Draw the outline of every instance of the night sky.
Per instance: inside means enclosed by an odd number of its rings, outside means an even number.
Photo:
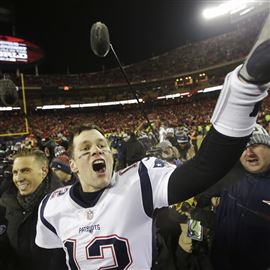
[[[111,40],[121,62],[125,65],[137,62],[163,53],[189,42],[193,42],[226,31],[231,27],[226,19],[218,20],[213,23],[204,21],[201,15],[203,8],[219,3],[217,1],[183,0],[102,0],[72,0],[38,1],[34,2],[30,1],[9,0],[8,3],[13,3],[14,11],[16,36],[26,39],[38,45],[44,50],[45,56],[43,63],[39,65],[39,73],[66,73],[68,67],[71,74],[98,71],[118,66],[111,53],[105,58],[97,58],[90,49],[90,26],[97,21],[102,21],[108,26]],[[10,25],[0,22],[1,34],[11,35],[12,33]]]

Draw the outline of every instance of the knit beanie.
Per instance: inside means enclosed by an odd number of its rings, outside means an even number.
[[[65,155],[61,155],[57,157],[52,160],[50,164],[50,168],[54,168],[60,170],[69,174],[71,174],[71,168],[70,170],[69,160],[68,156]]]
[[[256,125],[253,132],[249,142],[248,142],[247,146],[250,146],[254,144],[262,144],[266,145],[270,147],[270,138],[269,134],[261,125],[257,124]]]

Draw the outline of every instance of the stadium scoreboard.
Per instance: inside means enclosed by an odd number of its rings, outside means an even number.
[[[11,36],[6,36],[0,35],[0,65],[24,65],[31,64],[35,63],[39,61],[43,58],[43,53],[42,49],[38,47],[38,46],[31,42],[17,37]]]

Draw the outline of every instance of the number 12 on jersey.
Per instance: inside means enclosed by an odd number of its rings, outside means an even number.
[[[89,269],[91,269],[91,262],[94,262],[94,260],[100,260],[99,266],[100,264],[99,270],[121,270],[128,269],[132,262],[132,258],[130,252],[130,247],[127,239],[118,236],[114,234],[115,235],[95,237],[92,241],[87,244],[85,248],[85,258],[81,259],[89,261]],[[76,247],[78,243],[76,239],[67,239],[64,243],[69,259],[69,267],[73,270],[77,270],[81,269],[77,260],[76,255]],[[107,259],[105,253],[106,250],[110,250],[111,262],[113,262],[109,265],[104,265],[104,260]]]

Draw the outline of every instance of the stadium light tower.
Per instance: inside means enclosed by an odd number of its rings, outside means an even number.
[[[207,8],[202,12],[204,18],[208,20],[211,19],[212,19],[229,14],[231,14],[243,10],[247,9],[250,3],[253,3],[258,1],[256,0],[228,0],[230,1],[226,1],[215,7]]]

